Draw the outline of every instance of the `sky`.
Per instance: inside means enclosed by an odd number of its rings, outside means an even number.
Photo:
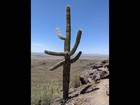
[[[109,55],[109,0],[31,0],[31,52],[44,52],[44,50],[48,50],[58,52],[63,52],[64,50],[64,41],[59,38],[56,33],[56,28],[58,27],[59,28],[62,35],[65,36],[66,32],[66,6],[70,4],[71,14],[71,49],[72,49],[75,42],[78,30],[78,29],[82,29],[82,33],[80,43],[76,51],[77,54],[80,50],[84,54],[100,54]]]

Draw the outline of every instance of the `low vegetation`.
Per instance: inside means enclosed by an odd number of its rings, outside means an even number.
[[[75,75],[71,81],[70,82],[70,87],[72,88],[76,88],[80,86],[81,85],[80,81],[79,77],[80,79],[80,75]]]
[[[60,97],[60,89],[59,85],[51,83],[46,84],[48,85],[37,86],[37,87],[31,97],[31,105],[39,105],[39,102],[41,102],[45,104],[46,105],[50,105],[55,99]]]
[[[49,71],[49,67],[51,67],[51,66],[59,61],[61,61],[62,58],[61,57],[45,56],[32,56],[31,59],[32,60],[31,63],[32,67],[31,65],[31,105],[39,105],[40,100],[42,100],[41,104],[42,103],[45,103],[41,105],[51,105],[49,104],[57,100],[62,99],[62,80],[63,82],[62,77],[63,69],[62,67],[58,68],[58,70],[53,71]],[[81,56],[80,60],[79,60],[74,64],[71,67],[72,70],[71,75],[70,88],[76,88],[80,86],[81,86],[81,84],[79,80],[79,75],[86,69],[90,69],[92,64],[99,61],[105,60],[109,57],[103,57],[85,56]]]

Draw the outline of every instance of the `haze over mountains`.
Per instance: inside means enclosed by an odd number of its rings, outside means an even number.
[[[83,54],[80,56],[96,56],[99,57],[97,56],[102,57],[109,57],[109,55],[105,54]],[[38,52],[31,52],[31,55],[35,56],[33,55],[40,56],[51,56],[49,55],[44,53]]]

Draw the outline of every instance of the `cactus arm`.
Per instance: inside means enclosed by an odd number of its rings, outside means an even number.
[[[63,40],[67,39],[65,37],[61,35],[59,28],[56,28],[56,32],[58,37],[62,40]]]
[[[56,52],[45,50],[44,53],[46,54],[58,56],[64,56],[68,53],[64,52]]]
[[[71,63],[73,63],[78,60],[82,53],[81,51],[74,57],[76,58],[71,59]]]
[[[82,31],[83,30],[78,30],[78,31],[75,44],[74,45],[74,46],[70,52],[70,55],[73,55],[75,52],[80,42]]]
[[[49,68],[50,71],[52,71],[63,65],[65,61],[63,60],[59,62],[52,67]]]
[[[71,45],[70,47],[71,43],[71,22],[70,7],[71,6],[67,5],[66,10],[66,36],[62,36],[60,32],[59,28],[56,28],[56,32],[58,37],[62,40],[64,40],[64,52],[56,52],[45,50],[44,53],[46,54],[58,56],[64,56],[64,60],[61,61],[57,63],[53,66],[50,68],[48,69],[52,71],[53,70],[54,70],[59,67],[63,65],[63,99],[64,101],[68,99],[69,97],[68,98],[69,94],[69,90],[70,76],[71,63],[73,63],[77,61],[81,55],[82,54],[81,50],[74,58],[71,59],[71,55],[73,55],[75,53],[80,42],[82,31],[83,30],[78,30],[75,43],[71,51]]]

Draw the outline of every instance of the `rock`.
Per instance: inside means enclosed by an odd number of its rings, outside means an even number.
[[[109,71],[105,68],[98,68],[94,73],[92,76],[93,79],[98,80],[102,79],[109,76]]]
[[[91,79],[96,79],[94,78],[99,79],[101,72],[102,71],[98,71],[97,68],[91,76],[90,74]]]
[[[94,69],[95,69],[103,67],[103,63],[101,62],[96,62],[95,64],[91,66],[93,70]]]
[[[83,72],[82,73],[80,77],[80,80],[82,84],[92,83],[91,82],[94,78],[97,83],[98,80],[98,83],[101,78],[101,74],[104,76],[102,72],[103,71],[100,71],[96,69],[92,70],[86,70]],[[105,73],[104,72],[104,74],[105,74]]]
[[[90,75],[95,74],[93,73],[97,70],[95,69],[91,69],[93,70],[87,70],[87,71]]]
[[[109,63],[109,60],[103,60],[102,62],[103,64],[108,63]]]
[[[109,78],[109,71],[105,70],[103,71],[102,71],[100,75],[101,79],[105,78]]]
[[[80,94],[83,94],[88,93],[94,90],[98,89],[100,89],[95,86],[97,85],[89,85],[87,86],[83,89],[81,90]]]
[[[97,68],[98,71],[104,71],[108,69],[102,68]]]
[[[101,80],[99,84],[95,84],[89,83],[91,84],[81,85],[80,87],[76,88],[76,91],[69,95],[74,97],[69,98],[66,102],[65,104],[59,104],[62,105],[109,105],[109,79],[104,79],[102,80]],[[73,95],[76,94],[79,93],[79,95],[77,96]]]
[[[91,81],[91,78],[88,78],[88,80],[91,84],[92,79]]]
[[[104,68],[110,69],[109,68],[109,63],[105,63],[107,64],[104,64]]]
[[[99,80],[100,78],[100,76],[101,72],[99,72],[101,71],[97,72],[94,74],[95,78],[95,80]]]
[[[81,76],[80,75],[80,80],[82,84],[87,84],[89,82],[88,78],[89,80],[90,74],[87,72],[83,72]]]
[[[100,81],[100,79],[109,78],[109,62],[107,60],[103,60],[105,61],[99,62],[94,63],[94,64],[90,70],[86,70],[83,72],[82,73],[80,77],[81,84],[84,84],[91,83],[93,79],[94,79],[96,83],[99,83]]]
[[[100,72],[96,69],[92,69],[94,70],[87,70],[83,71],[81,75],[80,76],[80,80],[82,84],[88,84],[86,83],[91,82],[91,80],[96,78],[96,77],[99,73]]]

